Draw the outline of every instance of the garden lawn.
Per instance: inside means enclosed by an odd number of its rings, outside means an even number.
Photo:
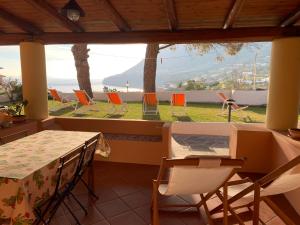
[[[167,121],[184,121],[207,122],[227,122],[227,115],[222,116],[218,115],[221,111],[221,104],[197,103],[191,103],[187,104],[186,115],[179,114],[176,116],[172,116],[170,104],[167,102],[160,102],[159,109],[159,116],[151,115],[143,116],[142,109],[142,102],[132,102],[128,103],[128,111],[123,115],[118,114],[116,115],[108,115],[108,109],[109,105],[105,102],[96,101],[96,104],[92,106],[83,106],[75,111],[71,104],[75,105],[75,103],[62,103],[49,100],[49,114],[53,116],[85,117],[98,118],[134,119],[158,120]],[[236,112],[233,112],[232,121],[236,122],[255,123],[261,123],[265,121],[265,116],[266,108],[261,106],[262,107],[249,107],[244,111],[240,113]],[[177,109],[179,112],[180,108]]]

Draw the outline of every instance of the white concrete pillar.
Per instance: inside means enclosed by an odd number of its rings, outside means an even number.
[[[48,101],[47,86],[46,71],[45,50],[44,45],[38,42],[21,42],[20,45],[20,54],[22,74],[23,94],[23,99],[28,101],[28,104],[25,108],[25,113],[28,119],[33,119],[40,120],[44,119],[48,117]]]
[[[298,121],[298,112],[300,96],[300,37],[293,38],[286,38],[274,40],[272,44],[271,62],[270,69],[270,82],[269,87],[267,111],[266,124],[267,128],[278,130],[284,130],[297,127]]]

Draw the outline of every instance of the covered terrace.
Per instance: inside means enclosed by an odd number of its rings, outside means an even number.
[[[29,103],[25,109],[27,121],[5,129],[0,129],[0,137],[25,130],[30,134],[48,129],[57,130],[103,132],[111,148],[111,154],[108,159],[96,154],[94,167],[96,191],[100,198],[99,203],[86,203],[86,194],[77,186],[76,193],[89,210],[89,216],[79,215],[83,224],[126,224],[137,225],[150,223],[151,180],[156,177],[162,157],[177,157],[172,137],[173,133],[224,136],[229,137],[229,150],[225,155],[234,158],[247,158],[241,173],[261,176],[300,155],[300,142],[287,136],[287,129],[298,127],[298,113],[300,97],[300,15],[300,0],[219,0],[209,1],[187,0],[141,0],[137,1],[125,0],[78,0],[77,2],[86,14],[75,23],[59,12],[68,1],[62,0],[0,0],[0,45],[19,45],[22,71],[23,96]],[[225,42],[254,42],[256,41],[272,41],[272,49],[266,122],[262,125],[252,124],[203,123],[167,123],[159,121],[64,118],[48,117],[47,77],[44,45],[53,44],[91,43],[95,44],[152,43]],[[283,195],[277,196],[271,204],[261,206],[261,219],[267,224],[300,224],[300,190],[298,189]],[[161,220],[161,224],[169,225],[182,224],[205,224],[207,220],[203,213],[201,217],[189,209],[173,214],[167,213]],[[72,219],[65,221],[66,210],[62,209],[55,217],[52,224],[64,224],[73,223]],[[186,157],[190,152],[184,153],[180,150],[180,157]],[[190,201],[190,199],[178,198],[174,201]],[[217,205],[213,198],[209,206]]]

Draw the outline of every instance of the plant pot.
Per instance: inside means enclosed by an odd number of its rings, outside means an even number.
[[[8,122],[12,121],[12,116],[8,114],[5,112],[0,112],[0,122]]]
[[[296,139],[300,139],[300,129],[294,128],[290,128],[292,129],[288,129],[289,134],[291,138]]]
[[[24,115],[16,115],[12,117],[13,124],[14,123],[21,123],[26,121],[26,116]]]

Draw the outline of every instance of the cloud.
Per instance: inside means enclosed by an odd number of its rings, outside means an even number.
[[[110,75],[121,73],[138,63],[144,58],[146,45],[144,44],[132,44],[130,45],[87,45],[90,50],[89,54],[90,76],[94,79],[102,79]],[[47,75],[49,78],[76,79],[76,70],[73,57],[71,50],[72,45],[48,45],[45,47],[46,57]],[[19,51],[19,46],[0,46],[0,67],[5,67],[0,72],[8,76],[16,76],[21,77],[21,71]]]

